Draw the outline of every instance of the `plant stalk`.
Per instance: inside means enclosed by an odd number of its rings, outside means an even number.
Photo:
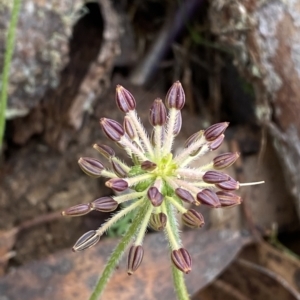
[[[5,116],[7,105],[7,94],[9,79],[9,74],[12,57],[15,43],[15,34],[19,15],[21,4],[21,0],[14,0],[12,9],[11,14],[11,18],[10,23],[8,29],[6,40],[6,48],[4,56],[3,68],[2,75],[2,82],[0,100],[0,153],[1,153],[3,145],[4,134],[5,130]]]
[[[108,261],[101,276],[98,281],[92,294],[88,300],[98,300],[103,292],[111,275],[122,256],[128,245],[133,238],[137,233],[144,218],[147,213],[149,205],[144,205],[137,213],[136,219],[134,218],[132,223],[122,239],[113,252]]]

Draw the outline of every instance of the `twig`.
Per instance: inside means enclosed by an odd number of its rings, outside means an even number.
[[[133,71],[130,77],[130,81],[134,84],[139,85],[144,85],[151,77],[157,69],[159,63],[169,50],[173,41],[186,25],[188,21],[200,5],[205,2],[202,0],[188,0],[182,1],[182,5],[178,7],[177,11],[174,14],[173,10],[169,15],[167,19],[158,36],[150,48],[148,52],[142,61],[137,66]]]

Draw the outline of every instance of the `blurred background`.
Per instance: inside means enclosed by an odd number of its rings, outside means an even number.
[[[113,237],[120,236],[130,221],[130,217],[111,231],[97,246],[83,253],[72,254],[70,249],[80,235],[99,226],[110,214],[94,213],[79,218],[65,219],[59,214],[65,208],[110,194],[102,179],[92,180],[82,173],[76,162],[82,156],[98,157],[92,147],[94,143],[108,143],[99,126],[99,118],[106,117],[122,121],[122,114],[116,109],[114,97],[116,84],[121,84],[135,96],[140,116],[147,125],[149,107],[155,98],[164,96],[174,81],[180,80],[186,93],[186,103],[183,113],[183,129],[176,141],[175,152],[191,134],[216,122],[229,121],[230,125],[226,132],[226,140],[219,152],[237,151],[241,153],[240,159],[232,168],[232,174],[241,182],[265,180],[265,184],[241,189],[240,193],[244,200],[243,205],[231,209],[213,210],[198,208],[206,217],[206,226],[198,231],[186,231],[184,242],[193,255],[193,272],[187,276],[188,288],[194,299],[300,299],[300,241],[299,237],[300,191],[300,1],[216,0],[121,0],[117,1],[103,0],[94,1],[72,0],[22,0],[16,33],[16,37],[9,78],[6,123],[0,166],[0,300],[66,299],[87,299],[92,287],[116,241]],[[159,256],[166,247],[162,234],[148,234],[147,254],[139,271],[128,280],[123,261],[111,281],[102,299],[174,299],[168,257]],[[0,66],[2,70],[6,45],[5,41],[11,15],[12,3],[0,0]]]

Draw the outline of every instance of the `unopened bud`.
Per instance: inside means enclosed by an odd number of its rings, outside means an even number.
[[[154,126],[162,126],[165,124],[167,117],[167,112],[165,106],[162,101],[161,99],[155,99],[150,109],[149,116],[149,120],[151,125]]]
[[[209,144],[209,146],[210,150],[214,151],[214,150],[218,149],[221,145],[224,139],[225,135],[223,134],[221,135]]]
[[[165,227],[167,222],[167,218],[166,214],[162,213],[157,213],[159,214],[151,214],[150,221],[149,219],[149,224],[154,230],[159,231],[163,230]]]
[[[117,178],[113,178],[107,181],[106,181],[105,185],[110,188],[114,190],[115,191],[120,192],[126,190],[128,188],[128,184],[125,180]]]
[[[147,171],[152,171],[156,169],[157,166],[158,165],[150,161],[145,161],[141,163],[141,169]]]
[[[224,153],[215,157],[213,160],[213,167],[218,170],[224,169],[232,165],[238,159],[240,155],[236,152],[237,153]]]
[[[176,108],[177,110],[181,110],[183,107],[185,103],[185,94],[181,84],[179,81],[176,81],[171,87],[168,92],[166,96],[165,102],[167,107],[170,109],[171,108]]]
[[[229,191],[233,191],[239,189],[239,182],[234,179],[231,177],[230,176],[229,180],[216,184],[216,188],[217,187],[223,190]]]
[[[222,207],[231,207],[240,204],[242,201],[241,197],[232,193],[223,191],[220,191],[216,193],[220,201]]]
[[[203,181],[207,183],[215,184],[218,183],[225,181],[226,181],[231,177],[228,175],[220,172],[214,171],[207,171],[203,176]]]
[[[197,194],[197,198],[201,204],[207,205],[213,207],[213,208],[217,208],[221,206],[220,201],[216,194],[212,191],[208,189],[203,189],[202,191]]]
[[[125,116],[124,119],[123,126],[125,131],[129,137],[129,138],[133,140],[137,138],[138,137],[137,132],[131,119],[129,116]]]
[[[222,134],[224,133],[229,124],[228,122],[221,122],[223,123],[218,123],[214,124],[209,127],[204,131],[204,135],[207,141],[213,141],[217,138]]]
[[[66,209],[62,213],[63,216],[75,217],[85,215],[92,211],[92,208],[90,203],[87,203],[83,204],[79,204]]]
[[[130,92],[120,85],[117,85],[116,90],[116,103],[119,109],[124,112],[126,113],[132,110],[135,110],[136,104],[136,102],[133,96]]]
[[[100,239],[100,237],[95,230],[91,230],[82,235],[77,241],[73,247],[73,249],[71,249],[75,252],[80,251],[82,251],[91,247],[95,245]]]
[[[189,209],[187,212],[182,215],[182,220],[185,225],[191,228],[198,228],[203,226],[204,224],[204,217],[194,209]]]
[[[191,270],[192,262],[191,257],[187,250],[183,248],[180,248],[180,249],[172,251],[171,256],[172,261],[177,268],[186,274],[188,274]]]
[[[108,138],[114,141],[120,141],[120,140],[125,133],[123,128],[121,124],[114,120],[105,118],[101,118],[100,120],[100,124],[104,133],[105,133]]]
[[[116,174],[120,177],[123,178],[127,177],[128,173],[127,172],[124,168],[119,162],[114,159],[112,159],[111,164],[113,169],[115,173]]]
[[[193,134],[186,140],[184,144],[184,148],[186,148],[190,146],[192,144],[200,139],[203,135],[204,131],[202,130],[200,131],[199,131]]]
[[[177,188],[175,191],[176,195],[183,201],[187,203],[194,204],[196,202],[194,198],[190,192],[186,190],[181,188]]]
[[[118,202],[116,201],[111,197],[106,196],[95,200],[91,204],[93,210],[104,212],[110,212],[115,210],[118,206]]]
[[[147,194],[148,198],[154,207],[157,207],[161,205],[163,201],[163,196],[156,187],[150,187],[148,190]]]
[[[95,144],[94,143],[93,148],[96,150],[107,159],[109,159],[114,156],[115,156],[115,152],[110,146],[104,145]]]
[[[128,260],[128,272],[127,270],[128,275],[132,275],[138,268],[142,262],[144,253],[144,250],[142,246],[141,245],[135,246],[137,245],[132,245],[129,251]]]
[[[99,161],[93,158],[85,157],[83,157],[79,159],[78,163],[81,169],[88,175],[92,177],[96,178],[100,177],[104,168],[103,164]]]
[[[173,130],[173,135],[176,136],[178,135],[181,129],[182,125],[182,115],[180,111],[178,112],[177,113],[175,123]]]

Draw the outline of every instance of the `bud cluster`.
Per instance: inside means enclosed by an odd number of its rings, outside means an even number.
[[[136,112],[136,102],[132,94],[119,84],[116,89],[116,103],[118,107],[125,115],[123,124],[108,118],[101,118],[100,124],[104,133],[108,138],[126,151],[132,161],[133,165],[129,166],[116,157],[114,150],[110,146],[94,144],[94,148],[109,162],[111,168],[106,168],[98,159],[83,157],[78,162],[81,169],[88,175],[95,178],[102,176],[108,178],[105,184],[114,191],[119,192],[128,191],[117,196],[99,198],[90,203],[77,205],[67,209],[63,212],[63,216],[80,216],[88,213],[93,210],[108,212],[115,210],[121,202],[127,204],[110,219],[99,228],[86,233],[74,244],[73,251],[80,251],[95,245],[106,230],[129,212],[138,212],[141,208],[145,208],[145,214],[137,232],[134,243],[130,248],[128,260],[128,274],[133,274],[141,264],[144,252],[143,245],[143,238],[148,226],[155,230],[164,230],[170,245],[170,258],[174,265],[184,273],[190,273],[192,266],[191,257],[187,250],[183,248],[180,240],[175,238],[178,234],[173,232],[176,225],[172,224],[177,211],[181,213],[183,223],[192,228],[201,228],[204,224],[204,218],[197,210],[185,208],[184,203],[199,205],[203,204],[212,208],[231,207],[241,203],[241,198],[233,193],[242,185],[222,171],[233,164],[239,157],[239,153],[226,153],[216,156],[209,164],[195,169],[190,166],[192,162],[208,152],[217,149],[224,139],[224,132],[228,126],[227,122],[217,123],[204,130],[200,130],[189,137],[185,143],[183,151],[178,155],[174,157],[172,153],[174,138],[180,131],[182,124],[181,110],[185,103],[185,95],[181,84],[177,80],[168,91],[164,104],[161,99],[155,99],[149,111],[149,120],[154,129],[149,137]]]

